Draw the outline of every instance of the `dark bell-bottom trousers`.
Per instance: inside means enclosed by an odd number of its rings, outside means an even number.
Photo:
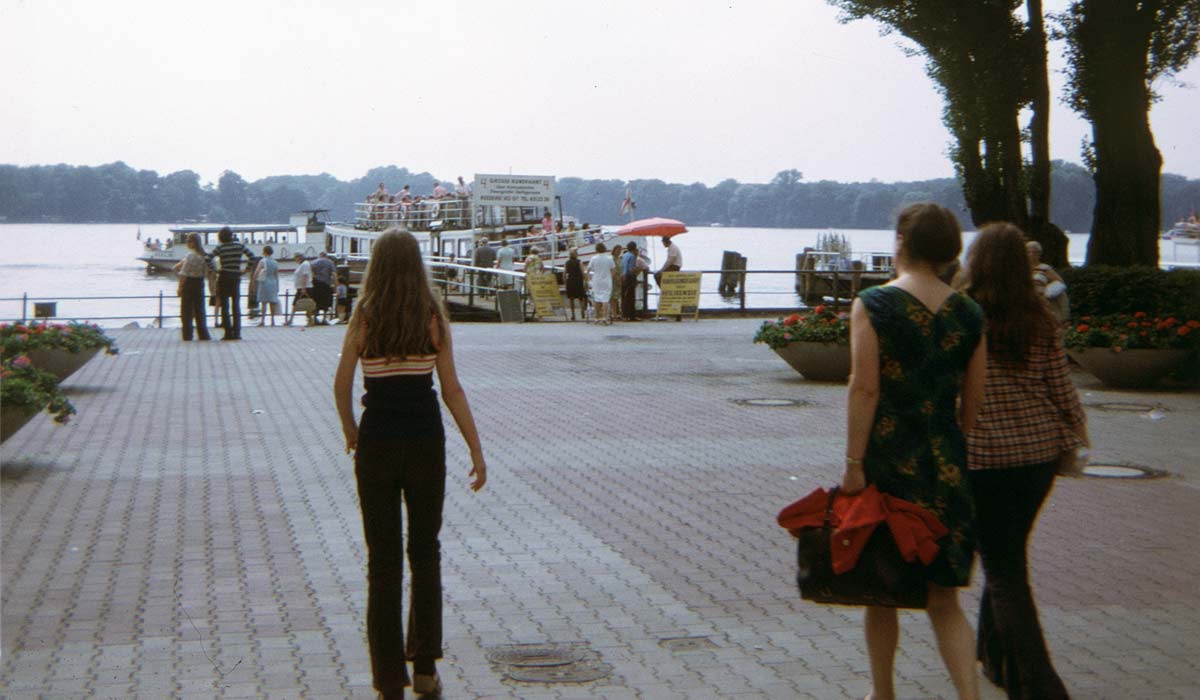
[[[623,275],[621,289],[621,308],[623,316],[626,320],[632,320],[637,318],[636,301],[636,290],[638,282],[638,277],[636,273],[628,273]]]
[[[420,438],[376,438],[360,434],[355,469],[368,557],[367,631],[374,687],[383,693],[399,691],[410,683],[405,660],[423,657],[437,659],[442,657],[442,598],[439,539],[445,490],[444,437],[440,435]],[[403,502],[408,521],[407,556],[412,575],[407,644],[403,614],[404,522],[400,506]]]
[[[231,339],[240,339],[241,323],[240,294],[240,286],[241,274],[234,272],[221,272],[218,277],[217,284],[217,294],[219,302],[222,326],[224,331],[224,338]],[[232,307],[232,324],[231,321],[231,305]]]
[[[981,600],[977,635],[977,657],[983,664],[986,675],[996,684],[1004,687],[1010,700],[1063,700],[1069,696],[1053,666],[1045,643],[1028,577],[1027,546],[1030,533],[1039,511],[1054,483],[1057,462],[1025,466],[969,471],[969,481],[975,500],[979,549],[986,578]]]
[[[180,300],[181,330],[183,341],[192,341],[194,331],[200,340],[210,340],[206,320],[206,312],[204,294],[204,277],[185,277]]]

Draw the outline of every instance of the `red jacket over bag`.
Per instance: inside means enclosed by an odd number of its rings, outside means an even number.
[[[940,548],[936,541],[948,534],[948,529],[929,511],[918,505],[881,492],[872,484],[862,491],[848,496],[840,494],[834,499],[831,521],[834,531],[831,537],[832,566],[835,574],[842,574],[852,569],[871,535],[880,523],[886,523],[890,529],[900,552],[907,562],[918,560],[928,566],[936,557]],[[819,527],[823,526],[829,494],[825,489],[819,488],[810,494],[786,507],[778,514],[777,522],[795,535],[802,528]]]

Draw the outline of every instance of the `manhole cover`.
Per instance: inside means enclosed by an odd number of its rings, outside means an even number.
[[[664,638],[659,641],[659,645],[672,652],[681,652],[705,650],[717,649],[718,647],[707,637],[682,637],[678,638]]]
[[[1127,465],[1089,464],[1083,468],[1082,473],[1085,476],[1099,478],[1137,479],[1159,478],[1165,476],[1167,473],[1142,467]]]
[[[549,667],[569,665],[580,661],[583,657],[583,652],[570,646],[550,645],[515,645],[491,650],[487,654],[488,660],[493,663],[524,667]]]
[[[747,399],[734,399],[733,402],[738,405],[744,406],[761,407],[795,407],[812,405],[808,401],[802,400],[778,398],[749,398]]]
[[[1146,404],[1126,402],[1101,402],[1085,404],[1089,408],[1093,408],[1101,411],[1116,412],[1145,413],[1157,410],[1161,411],[1166,410],[1158,406]]]
[[[584,683],[602,679],[610,675],[613,668],[608,664],[597,662],[580,662],[564,666],[546,667],[523,667],[513,666],[504,674],[511,680],[520,682],[537,683]]]
[[[529,683],[585,683],[611,676],[612,666],[601,661],[599,655],[580,643],[569,644],[537,644],[507,645],[491,649],[487,653],[488,660],[510,680]]]

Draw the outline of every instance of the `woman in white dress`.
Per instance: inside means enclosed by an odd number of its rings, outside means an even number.
[[[588,265],[588,269],[591,279],[592,295],[595,306],[595,315],[596,323],[602,325],[612,325],[608,319],[608,307],[613,290],[612,281],[612,274],[615,264],[612,257],[607,254],[607,249],[603,243],[597,243],[595,252]]]

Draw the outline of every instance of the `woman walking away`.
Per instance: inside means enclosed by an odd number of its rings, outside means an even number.
[[[964,433],[974,426],[985,383],[986,355],[983,339],[983,315],[977,304],[937,278],[938,267],[956,258],[961,250],[961,231],[952,212],[933,204],[915,204],[902,211],[897,224],[895,261],[898,277],[890,283],[861,292],[851,308],[852,375],[848,394],[848,434],[843,490],[852,494],[874,483],[880,491],[920,505],[934,514],[950,532],[938,541],[939,555],[928,568],[928,613],[941,655],[960,699],[977,700],[978,688],[972,645],[974,635],[958,601],[957,587],[968,586],[974,551],[973,507],[966,479],[967,453]],[[893,665],[900,632],[895,608],[867,607],[865,614],[866,640],[872,679],[871,700],[894,700]]]
[[[584,283],[584,273],[582,265],[578,257],[578,250],[572,246],[569,251],[569,256],[565,266],[565,286],[566,296],[570,307],[571,319],[576,321],[575,304],[577,299],[580,304],[580,314],[586,321],[587,315],[587,296]]]
[[[405,659],[413,660],[413,690],[420,695],[437,695],[442,687],[434,664],[442,655],[442,613],[439,535],[445,489],[444,434],[432,376],[435,369],[445,402],[470,450],[472,489],[478,491],[486,483],[486,465],[467,397],[456,375],[448,317],[430,288],[418,244],[411,234],[392,227],[376,240],[362,291],[348,327],[334,381],[334,396],[348,452],[355,452],[355,469],[368,557],[367,630],[374,686],[384,700],[403,697],[409,678]],[[407,554],[413,578],[406,641],[402,609],[404,556],[402,502],[407,516]],[[356,365],[361,363],[366,391],[360,423],[355,423],[352,405],[352,386]]]
[[[266,244],[263,248],[263,256],[256,267],[253,278],[257,283],[257,300],[262,306],[261,314],[258,326],[264,326],[268,305],[270,310],[271,326],[275,326],[275,316],[279,308],[278,289],[278,278],[279,266],[273,257],[273,247]]]
[[[199,234],[193,233],[186,238],[187,253],[183,260],[174,266],[174,270],[180,277],[180,311],[182,327],[182,340],[190,342],[193,338],[193,326],[198,340],[209,341],[210,337],[206,323],[206,317],[204,289],[204,281],[207,265]]]
[[[595,245],[595,253],[589,262],[588,268],[591,278],[591,294],[595,306],[594,315],[595,323],[599,325],[611,325],[609,308],[613,290],[613,270],[615,270],[615,263],[612,257],[608,255],[606,246],[602,242]]]
[[[970,467],[968,478],[975,501],[980,553],[986,578],[981,600],[976,652],[987,676],[1015,700],[1060,700],[1069,697],[1049,658],[1028,578],[1027,544],[1035,519],[1053,485],[1060,456],[1089,443],[1085,415],[1068,374],[1068,365],[1054,312],[1036,288],[1022,232],[1010,223],[985,225],[969,251],[963,282],[966,292],[983,308],[989,328],[986,396],[978,423],[967,435]]]

